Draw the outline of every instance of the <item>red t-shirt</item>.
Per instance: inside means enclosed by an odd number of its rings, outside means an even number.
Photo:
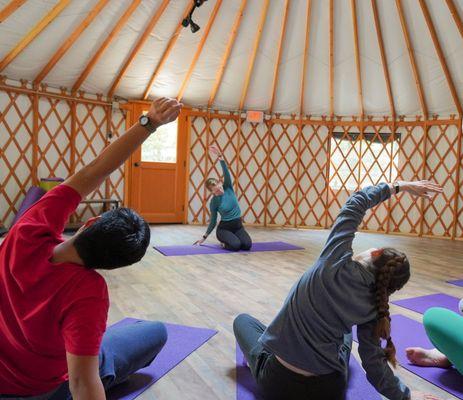
[[[48,193],[25,213],[12,229],[0,246],[0,394],[38,395],[52,390],[68,379],[67,372],[66,352],[78,355],[98,356],[102,337],[105,331],[109,304],[107,288],[104,278],[95,271],[73,263],[54,264],[50,261],[54,247],[63,241],[61,236],[66,222],[81,200],[80,195],[69,186],[59,185]]]

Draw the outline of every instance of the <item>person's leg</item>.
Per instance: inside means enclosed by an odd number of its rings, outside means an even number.
[[[253,317],[247,314],[240,314],[234,319],[233,328],[235,337],[243,353],[254,376],[256,376],[258,367],[258,359],[263,347],[258,342],[258,340],[266,329],[265,325]]]
[[[241,250],[250,250],[252,246],[252,240],[251,238],[243,226],[240,229],[235,232],[236,237],[237,236],[241,243]]]
[[[161,322],[143,321],[138,321],[128,325],[112,327],[108,328],[103,338],[100,354],[100,376],[106,390],[128,379],[130,375],[147,366],[151,363],[161,350],[167,341],[167,332],[165,326]]]
[[[427,335],[433,344],[440,352],[444,354],[460,373],[463,374],[463,317],[447,309],[434,307],[426,311],[423,318],[423,323],[425,327]]]
[[[229,230],[227,229],[226,225],[220,223],[216,230],[216,234],[217,238],[220,242],[224,244],[224,248],[231,251],[239,251],[241,247],[241,242],[237,236]]]

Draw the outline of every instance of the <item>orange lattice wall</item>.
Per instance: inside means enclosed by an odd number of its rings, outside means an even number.
[[[113,110],[109,104],[96,97],[92,99],[84,98],[82,94],[72,97],[64,91],[52,91],[43,86],[38,90],[34,90],[25,83],[6,82],[3,78],[0,82],[0,223],[8,226],[13,218],[28,188],[37,183],[40,178],[53,176],[65,178],[92,160],[116,137],[123,132],[125,125],[125,115],[119,110]],[[95,192],[88,198],[112,198],[123,199],[124,183],[124,172],[122,168],[117,171]],[[82,219],[100,212],[99,208],[87,206],[78,208],[77,218]]]
[[[207,156],[206,148],[214,142],[221,148],[230,167],[245,222],[254,225],[330,228],[340,208],[350,194],[359,188],[382,181],[431,179],[444,186],[444,192],[432,201],[412,198],[405,194],[394,197],[367,214],[361,229],[378,232],[463,239],[462,143],[461,120],[456,118],[445,120],[434,119],[429,121],[401,118],[397,122],[387,119],[347,120],[337,117],[332,121],[327,118],[298,120],[294,117],[268,116],[262,124],[247,123],[243,115],[190,111],[190,145],[188,222],[194,224],[206,224],[209,217],[208,203],[209,199],[204,186],[205,178],[220,176],[220,172]]]

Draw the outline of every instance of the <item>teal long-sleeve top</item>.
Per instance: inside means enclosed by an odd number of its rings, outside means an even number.
[[[217,223],[217,214],[220,214],[222,221],[230,221],[241,217],[241,212],[235,192],[234,192],[230,173],[224,160],[221,160],[220,163],[223,171],[224,181],[223,186],[224,194],[219,196],[213,196],[210,202],[211,219],[208,227],[206,233],[207,236],[213,231]]]

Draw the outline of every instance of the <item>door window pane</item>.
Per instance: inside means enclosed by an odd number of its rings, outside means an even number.
[[[177,137],[178,127],[177,120],[160,127],[143,143],[141,159],[142,162],[153,162],[176,163],[177,159]]]

